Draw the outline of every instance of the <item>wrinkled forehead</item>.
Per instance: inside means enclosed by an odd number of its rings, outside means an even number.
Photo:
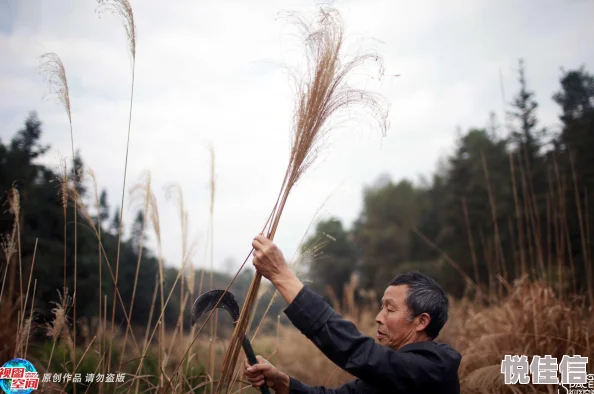
[[[382,298],[382,301],[392,303],[396,305],[405,305],[405,302],[408,291],[408,285],[398,285],[396,286],[388,286],[386,289]]]

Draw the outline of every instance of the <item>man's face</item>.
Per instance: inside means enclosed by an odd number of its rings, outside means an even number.
[[[389,286],[385,291],[382,301],[382,306],[380,311],[376,318],[376,322],[378,326],[377,334],[376,338],[380,344],[387,346],[396,350],[408,343],[413,342],[418,338],[420,330],[425,328],[419,325],[419,319],[416,318],[409,321],[410,312],[405,302],[408,286],[404,285]]]

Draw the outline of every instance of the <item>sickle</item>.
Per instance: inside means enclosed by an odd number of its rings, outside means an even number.
[[[220,308],[226,310],[231,316],[234,326],[240,318],[240,308],[235,298],[231,292],[223,290],[211,290],[200,295],[195,301],[192,308],[191,317],[191,325],[193,326],[199,318],[210,311],[215,308]],[[247,335],[244,335],[242,346],[250,364],[253,365],[258,363],[256,356]],[[265,381],[264,383],[260,388],[262,394],[271,394]]]

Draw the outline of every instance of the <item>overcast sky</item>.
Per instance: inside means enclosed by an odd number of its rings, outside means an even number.
[[[151,172],[161,220],[164,253],[167,264],[181,265],[181,235],[177,205],[165,200],[164,186],[175,182],[182,187],[190,219],[191,237],[199,242],[195,265],[203,264],[209,201],[210,159],[206,143],[211,141],[216,151],[216,184],[214,258],[216,269],[237,268],[250,251],[252,238],[260,231],[273,206],[287,165],[294,94],[282,64],[296,65],[301,49],[288,21],[277,18],[282,11],[296,11],[312,16],[319,1],[250,0],[246,1],[146,0],[132,2],[137,32],[136,78],[127,185],[135,183],[146,169]],[[362,190],[385,172],[395,180],[405,177],[414,180],[435,170],[438,159],[452,149],[457,129],[486,126],[490,111],[503,112],[501,81],[507,102],[515,94],[518,58],[525,58],[529,87],[537,93],[540,120],[547,126],[556,126],[558,111],[550,96],[558,87],[560,69],[584,66],[594,72],[594,53],[592,49],[594,0],[401,1],[397,0],[352,0],[333,3],[342,13],[349,37],[365,45],[373,38],[387,65],[386,76],[379,84],[373,79],[366,86],[383,94],[391,106],[387,136],[382,139],[378,130],[358,126],[333,134],[323,157],[292,192],[275,239],[288,258],[292,256],[315,213],[328,198],[320,217],[337,216],[349,226],[362,209]],[[70,91],[75,143],[88,167],[95,171],[100,188],[108,190],[112,211],[121,199],[127,132],[131,75],[130,61],[123,28],[117,19],[108,15],[97,17],[95,0],[0,0],[0,136],[4,142],[20,129],[29,111],[36,110],[44,125],[44,140],[53,147],[43,162],[58,169],[60,154],[70,159],[70,137],[66,114],[58,104],[43,98],[46,89],[36,70],[39,54],[57,52],[66,68]],[[228,258],[235,260],[233,268],[224,264]]]

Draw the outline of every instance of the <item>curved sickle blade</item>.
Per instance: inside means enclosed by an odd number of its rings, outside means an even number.
[[[193,326],[201,316],[211,311],[215,307],[225,309],[231,316],[234,323],[239,319],[240,313],[239,306],[233,294],[228,291],[220,290],[211,290],[200,295],[195,301],[192,308],[191,317],[191,325]],[[222,301],[219,301],[223,295]]]

